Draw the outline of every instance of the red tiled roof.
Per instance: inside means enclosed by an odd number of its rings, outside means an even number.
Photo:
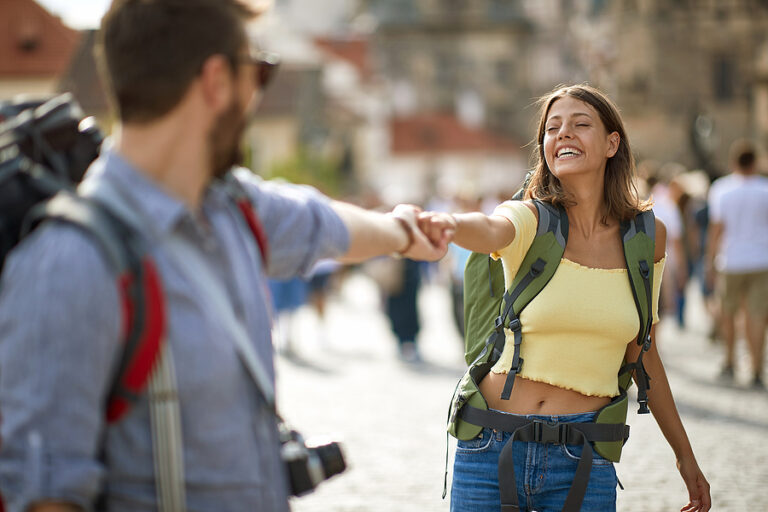
[[[371,69],[369,61],[369,45],[367,39],[357,37],[353,38],[346,37],[342,38],[320,37],[315,39],[315,44],[322,50],[346,61],[353,65],[359,72],[364,79],[370,78]]]
[[[51,14],[33,0],[0,0],[0,77],[23,76],[58,75],[65,71],[80,39],[80,33],[64,25],[61,20]]]
[[[423,114],[404,118],[397,118],[392,120],[390,125],[391,139],[391,149],[394,154],[411,153],[472,152],[486,151],[491,152],[515,153],[520,151],[520,144],[515,140],[491,132],[482,128],[473,128],[465,126],[455,116],[444,114]]]

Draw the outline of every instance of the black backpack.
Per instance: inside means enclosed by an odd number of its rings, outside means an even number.
[[[9,251],[21,240],[23,223],[31,209],[62,190],[73,190],[90,164],[98,155],[103,136],[91,117],[83,119],[82,111],[69,93],[43,101],[0,101],[0,271]]]

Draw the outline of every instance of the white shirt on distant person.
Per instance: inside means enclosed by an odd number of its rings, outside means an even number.
[[[708,198],[710,222],[723,224],[723,235],[715,262],[715,267],[719,272],[734,273],[744,273],[764,270],[768,270],[768,178],[760,175],[746,175],[734,173],[718,179],[711,186]]]

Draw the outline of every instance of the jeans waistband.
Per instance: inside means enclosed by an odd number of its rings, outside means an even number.
[[[551,415],[523,414],[519,414],[509,413],[492,409],[493,411],[511,416],[533,420],[538,420],[550,423],[586,423],[594,421],[598,411],[593,411],[589,412]]]

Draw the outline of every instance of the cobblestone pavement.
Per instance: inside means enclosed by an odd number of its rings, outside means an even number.
[[[284,415],[306,436],[325,434],[343,441],[349,470],[320,486],[315,493],[292,501],[293,512],[448,511],[448,500],[442,500],[447,405],[456,382],[464,370],[461,341],[452,324],[448,291],[435,283],[424,287],[419,298],[422,326],[419,342],[424,361],[419,364],[406,364],[398,359],[394,340],[384,315],[380,312],[378,294],[371,281],[355,273],[346,280],[339,295],[330,302],[324,322],[308,309],[298,311],[293,324],[300,333],[293,347],[296,355],[277,358],[279,402]],[[722,359],[721,347],[706,338],[709,323],[694,292],[689,299],[688,330],[681,330],[669,319],[659,325],[658,341],[676,401],[698,459],[712,487],[713,511],[768,510],[768,392],[748,389],[746,350],[740,345],[736,383],[724,384],[716,379]],[[651,416],[630,413],[631,436],[617,470],[625,491],[619,491],[618,510],[626,512],[675,511],[687,503],[687,494],[675,466],[675,458]],[[451,456],[456,442],[451,438]]]

